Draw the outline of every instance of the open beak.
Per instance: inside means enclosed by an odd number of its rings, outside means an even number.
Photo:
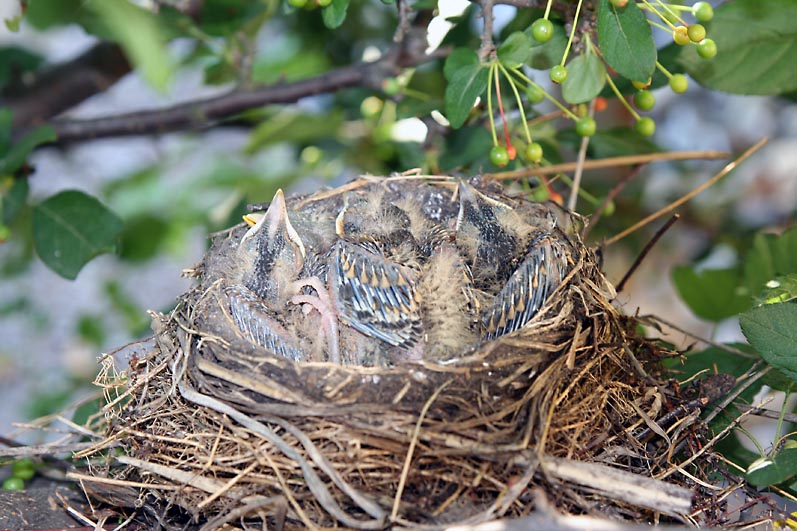
[[[282,190],[278,189],[273,199],[265,213],[260,212],[243,215],[244,220],[250,227],[242,239],[244,241],[254,236],[264,229],[266,232],[266,237],[270,240],[274,240],[276,236],[279,232],[283,232],[287,240],[291,241],[295,245],[299,252],[303,260],[306,255],[305,247],[299,235],[291,223],[288,214],[286,201]]]

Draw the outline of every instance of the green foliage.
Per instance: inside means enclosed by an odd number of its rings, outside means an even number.
[[[582,103],[590,101],[600,94],[605,84],[606,69],[602,61],[594,53],[587,53],[577,57],[568,64],[568,76],[562,85],[562,96],[565,101],[572,104]]]
[[[527,62],[529,57],[529,51],[531,47],[531,41],[526,33],[518,31],[511,34],[501,45],[497,51],[499,61],[509,68],[513,68],[521,66]]]
[[[750,294],[744,289],[738,289],[741,283],[738,268],[697,270],[689,265],[673,268],[673,280],[680,296],[697,316],[710,321],[720,321],[738,314],[749,308],[752,302]]]
[[[619,8],[604,0],[600,2],[598,10],[598,37],[602,54],[609,65],[620,74],[628,79],[645,82],[654,73],[656,58],[656,48],[651,31],[644,14],[632,0],[623,8]]]
[[[37,254],[48,266],[65,278],[74,279],[85,264],[95,256],[113,250],[116,239],[123,227],[122,221],[112,212],[95,198],[78,191],[65,191],[52,196],[34,207],[33,214],[33,238]]]
[[[741,315],[739,319],[742,330],[750,343],[770,365],[778,369],[797,383],[797,358],[795,354],[797,350],[797,304],[787,303],[778,303],[755,308]]]
[[[765,457],[756,461],[749,466],[746,473],[746,479],[751,485],[761,487],[780,484],[794,477],[797,473],[797,448],[787,448],[777,453],[774,457]]]
[[[459,128],[464,124],[477,98],[485,92],[488,83],[489,71],[484,65],[476,64],[470,64],[462,67],[453,73],[445,93],[445,105],[448,120],[453,128]]]
[[[342,25],[346,17],[349,5],[349,0],[332,0],[332,3],[323,9],[322,12],[323,21],[327,28],[334,29]]]
[[[686,47],[678,60],[690,75],[701,84],[713,89],[738,94],[783,94],[797,90],[797,77],[793,72],[794,58],[797,53],[797,26],[793,22],[797,17],[797,3],[790,0],[738,0],[724,3],[715,10],[713,19],[706,25],[718,51],[717,56],[710,61],[703,59],[693,47]]]

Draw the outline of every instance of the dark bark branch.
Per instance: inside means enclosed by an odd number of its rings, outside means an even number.
[[[119,46],[108,43],[99,43],[73,60],[57,65],[45,70],[29,82],[11,87],[0,99],[0,105],[10,107],[13,112],[13,128],[18,129],[27,129],[43,123],[94,95],[105,90],[130,71],[131,67]]]
[[[188,102],[161,109],[151,109],[92,119],[59,119],[52,122],[58,136],[58,144],[107,137],[164,133],[181,130],[206,128],[249,109],[271,104],[292,103],[306,97],[357,86],[377,88],[382,79],[394,74],[398,66],[394,55],[389,55],[377,62],[358,64],[338,69],[310,79],[289,83],[281,83],[254,89],[237,89],[222,95]]]
[[[187,102],[163,109],[152,109],[92,119],[59,119],[52,122],[58,136],[58,144],[105,137],[162,133],[180,130],[204,128],[225,118],[234,116],[248,109],[270,104],[295,102],[304,97],[337,90],[352,86],[363,85],[374,65],[367,64],[342,68],[314,78],[293,83],[282,83],[252,90],[235,90],[219,96]]]

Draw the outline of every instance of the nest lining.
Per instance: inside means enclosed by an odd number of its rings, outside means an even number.
[[[343,366],[324,362],[297,362],[265,355],[228,332],[230,315],[221,300],[219,283],[211,279],[185,295],[172,315],[152,314],[157,345],[119,378],[109,357],[97,381],[109,395],[105,415],[106,440],[78,456],[91,458],[93,479],[83,482],[91,496],[122,506],[172,508],[170,516],[159,515],[162,524],[179,527],[189,520],[210,529],[235,521],[260,520],[278,528],[329,527],[380,529],[389,525],[422,528],[526,515],[534,509],[530,488],[541,485],[558,506],[576,512],[602,511],[620,517],[651,518],[657,507],[631,503],[559,477],[543,464],[557,458],[606,463],[649,477],[668,466],[666,452],[634,437],[663,412],[661,385],[642,368],[666,354],[636,333],[634,320],[620,316],[609,302],[613,294],[591,251],[579,243],[578,261],[542,309],[522,330],[486,343],[454,359],[412,362],[388,367]],[[103,450],[112,446],[119,449],[113,458]]]

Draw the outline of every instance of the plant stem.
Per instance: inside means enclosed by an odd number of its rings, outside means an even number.
[[[493,68],[494,80],[496,91],[496,96],[498,104],[500,118],[501,118],[504,130],[506,143],[506,147],[509,148],[511,144],[508,127],[505,114],[503,109],[502,98],[500,88],[499,67],[500,63],[496,62],[495,64],[495,68]]]
[[[668,79],[672,78],[673,74],[668,71],[659,61],[656,61],[656,65],[657,69],[661,71]]]
[[[553,1],[554,0],[548,0],[546,7],[545,13],[544,14],[544,18],[547,19],[549,18],[549,13],[550,13]]]
[[[611,78],[611,77],[607,72],[606,76],[607,82],[612,90],[619,100],[623,105],[637,121],[641,118],[639,114],[634,110],[621,93]]]
[[[564,66],[572,44],[577,26],[581,7],[584,0],[579,0],[574,17],[572,24],[571,31],[567,44],[560,63],[561,66]]]
[[[642,0],[643,6],[639,6],[645,8],[646,8],[657,16],[666,24],[673,30],[675,30],[676,26],[670,22],[667,18],[658,11],[658,9],[651,4],[646,0]]]
[[[513,91],[521,116],[523,117],[522,122],[527,142],[530,144],[532,141],[527,118],[523,109],[522,101],[516,86],[513,80],[504,66],[499,62],[498,65]]]
[[[490,64],[490,72],[488,76],[487,98],[488,110],[489,121],[491,133],[493,138],[493,145],[497,147],[498,143],[497,134],[495,128],[493,112],[492,101],[492,90],[491,86],[493,78],[493,70],[497,68],[495,63]]]
[[[536,87],[542,91],[543,95],[565,114],[569,118],[577,122],[578,117],[553,97],[548,94],[544,89],[530,79],[523,73],[516,68],[509,70],[512,72],[522,80],[527,83]]]

